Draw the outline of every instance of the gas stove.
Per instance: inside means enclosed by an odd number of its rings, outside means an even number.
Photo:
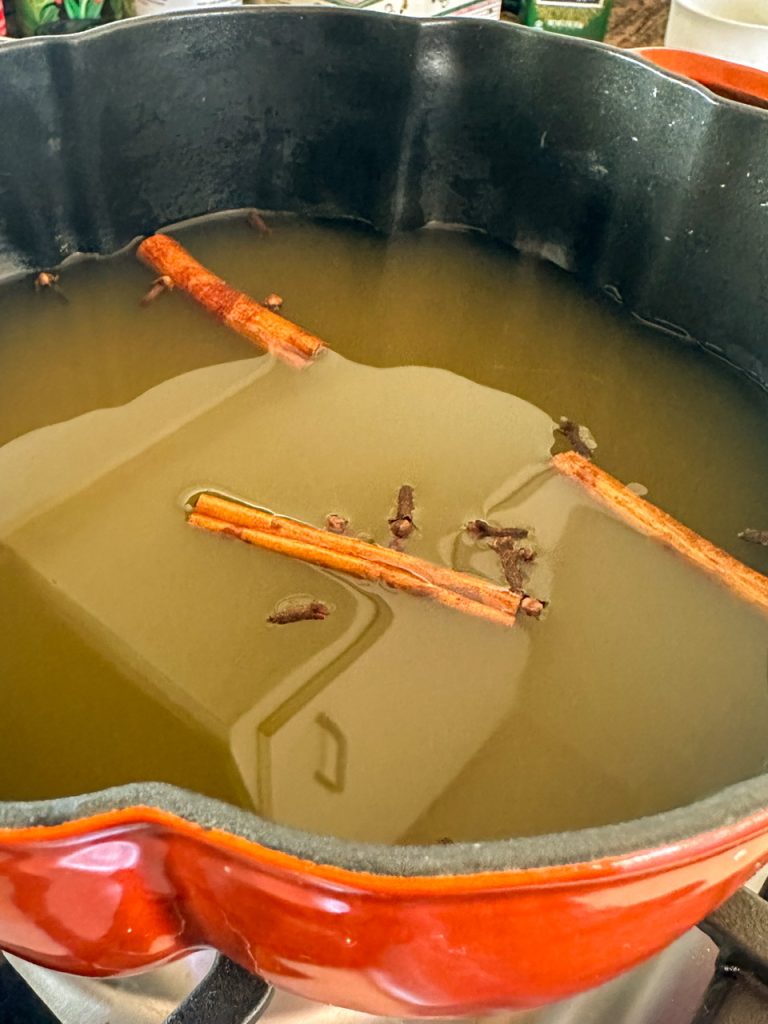
[[[707,920],[648,963],[602,987],[550,1007],[472,1020],[477,1024],[486,1019],[491,1024],[766,1024],[768,1020],[768,886],[763,875],[739,892]],[[264,981],[210,951],[198,951],[177,962],[136,977],[117,980],[91,980],[48,971],[10,956],[0,957],[0,1024],[255,1024],[376,1024],[384,1019],[313,1003],[278,990],[273,991]]]

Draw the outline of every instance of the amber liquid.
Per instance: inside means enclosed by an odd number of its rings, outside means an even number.
[[[199,259],[253,296],[281,293],[287,315],[324,337],[335,351],[300,375],[260,355],[179,294],[165,295],[144,311],[136,303],[152,279],[131,254],[68,268],[61,279],[69,304],[18,281],[1,291],[0,386],[0,656],[4,709],[0,724],[0,799],[28,799],[69,794],[137,780],[167,781],[236,802],[288,824],[360,839],[418,842],[531,834],[627,819],[690,801],[766,769],[768,621],[679,560],[610,517],[547,467],[555,419],[564,414],[588,424],[598,441],[598,462],[621,478],[647,486],[650,499],[765,572],[768,552],[737,540],[738,531],[768,518],[766,399],[762,392],[704,354],[642,329],[556,271],[467,235],[434,230],[387,240],[356,230],[282,220],[262,239],[237,218],[192,224],[179,235]],[[354,529],[385,543],[397,488],[406,481],[417,489],[413,553],[501,580],[496,554],[464,533],[461,525],[478,516],[532,529],[538,557],[528,589],[551,602],[546,619],[504,629],[420,599],[367,585],[186,527],[183,503],[195,491],[209,486],[318,525],[332,511],[349,517]],[[280,603],[304,595],[325,601],[333,610],[327,620],[273,627],[265,620]]]

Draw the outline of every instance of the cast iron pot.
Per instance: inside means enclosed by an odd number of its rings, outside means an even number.
[[[331,10],[244,9],[118,24],[71,38],[29,40],[0,52],[0,277],[52,266],[74,251],[108,253],[161,226],[214,210],[250,207],[361,220],[386,233],[435,221],[467,225],[555,261],[624,302],[630,311],[688,341],[695,339],[765,384],[768,365],[768,120],[763,112],[722,99],[629,53],[499,24],[474,21],[423,22]],[[345,842],[279,827],[241,810],[169,786],[143,783],[70,799],[0,805],[0,947],[48,967],[94,975],[138,971],[200,945],[214,946],[242,965],[303,996],[378,1013],[409,1016],[466,1015],[560,999],[610,978],[661,949],[735,891],[768,857],[768,777],[762,775],[687,807],[641,820],[559,835],[450,846],[397,848]]]

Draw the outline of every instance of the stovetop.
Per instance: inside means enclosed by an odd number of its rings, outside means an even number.
[[[758,879],[751,888],[743,888],[717,912],[647,964],[599,988],[550,1007],[483,1018],[490,1024],[768,1024],[768,883],[757,893]],[[9,956],[0,958],[0,1024],[253,1024],[257,1019],[267,1024],[377,1024],[384,1019],[313,1003],[270,988],[264,982],[216,954],[200,950],[173,964],[133,978],[107,981],[84,979],[48,971]]]

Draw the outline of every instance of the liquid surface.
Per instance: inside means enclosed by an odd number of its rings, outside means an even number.
[[[768,407],[765,393],[711,356],[633,322],[616,304],[586,293],[570,275],[550,265],[518,255],[477,236],[447,231],[422,231],[387,239],[359,229],[268,218],[275,230],[262,238],[240,218],[195,222],[175,233],[202,263],[257,299],[275,291],[285,299],[284,314],[328,341],[342,356],[374,366],[427,365],[442,367],[485,386],[516,394],[558,419],[562,414],[588,426],[597,439],[599,464],[622,480],[647,486],[650,500],[755,568],[768,573],[768,550],[737,539],[744,527],[768,529]],[[111,260],[88,261],[65,269],[61,284],[70,302],[66,306],[50,294],[36,294],[28,279],[3,287],[0,335],[0,443],[29,430],[100,407],[122,404],[170,376],[202,366],[246,357],[254,351],[239,337],[215,326],[195,304],[178,294],[162,296],[145,311],[136,308],[154,276],[128,252]]]
[[[766,415],[764,396],[708,359],[621,322],[610,310],[585,300],[567,278],[461,235],[433,231],[385,243],[362,233],[289,223],[262,239],[237,222],[211,222],[186,229],[183,240],[199,259],[253,294],[282,291],[288,314],[372,368],[332,354],[301,374],[253,354],[247,343],[219,328],[182,296],[166,295],[145,311],[135,305],[152,278],[127,258],[75,267],[63,278],[69,305],[15,284],[0,297],[11,313],[0,347],[0,481],[0,665],[6,713],[0,721],[0,800],[65,795],[141,779],[161,779],[242,804],[288,824],[349,837],[391,842],[490,838],[601,824],[676,806],[766,769],[768,621],[665,550],[614,520],[548,467],[554,417],[564,413],[589,423],[600,444],[598,461],[625,479],[642,479],[658,503],[743,556],[732,529],[761,522],[732,503],[757,487]],[[505,629],[402,593],[367,585],[185,526],[184,502],[196,489],[215,488],[320,526],[330,511],[350,517],[355,530],[386,544],[396,491],[404,481],[415,485],[417,530],[407,550],[502,582],[496,554],[461,528],[476,516],[531,528],[538,556],[528,590],[552,602],[545,619]],[[273,627],[265,619],[297,594],[322,600],[333,609],[327,620]],[[633,385],[650,405],[644,420],[615,416],[609,432],[608,407],[630,409],[628,353],[635,353]],[[698,500],[679,482],[704,437],[710,448]],[[691,420],[684,383],[695,406],[704,387],[724,423]],[[685,500],[688,517],[657,496],[665,487]],[[675,396],[674,411],[654,392],[653,381]],[[35,375],[48,397],[33,402]],[[417,360],[458,372],[402,365]],[[562,332],[559,339],[542,329],[547,318]],[[646,474],[621,465],[626,453]],[[604,386],[585,388],[590,373]]]

